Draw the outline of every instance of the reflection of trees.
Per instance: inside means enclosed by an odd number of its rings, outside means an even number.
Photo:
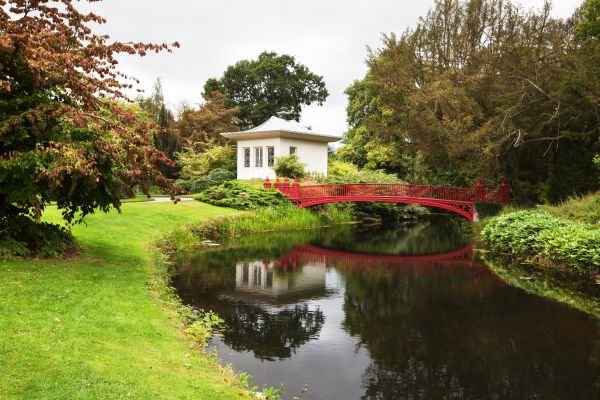
[[[598,332],[590,328],[590,320],[567,309],[498,285],[492,274],[483,277],[478,286],[464,276],[390,273],[377,274],[352,271],[343,273],[346,283],[344,329],[358,338],[371,355],[372,363],[363,375],[364,399],[442,399],[535,398],[562,399],[593,398],[598,388],[593,376],[600,376],[600,360],[589,359],[598,340]],[[434,266],[422,265],[423,272],[430,271]],[[566,325],[570,335],[564,335]]]
[[[340,229],[333,229],[323,233],[319,238],[319,245],[324,247],[355,252],[382,254],[422,255],[448,252],[465,246],[468,242],[462,233],[460,225],[455,218],[436,218],[429,222],[417,224],[405,224],[392,227],[382,226],[376,229],[372,228],[365,229],[359,226],[349,229],[345,227]]]
[[[271,313],[267,312],[256,306],[238,302],[233,312],[224,318],[229,329],[224,334],[224,342],[236,351],[247,350],[252,351],[256,357],[262,360],[268,360],[290,358],[297,348],[318,336],[324,322],[324,315],[320,309],[310,310],[306,304],[298,305]]]

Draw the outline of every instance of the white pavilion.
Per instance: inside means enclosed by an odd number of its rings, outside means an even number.
[[[222,136],[237,143],[237,179],[256,179],[275,178],[275,173],[272,168],[276,157],[292,154],[297,154],[301,162],[306,163],[306,171],[321,174],[327,176],[328,154],[328,143],[341,140],[340,136],[320,134],[294,121],[288,121],[276,117],[272,117],[259,126],[246,131],[221,133]]]

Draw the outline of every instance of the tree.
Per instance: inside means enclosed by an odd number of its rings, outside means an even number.
[[[598,132],[598,109],[600,90],[599,46],[596,40],[578,40],[573,32],[580,15],[566,21],[550,17],[551,5],[548,1],[540,12],[525,11],[504,0],[437,0],[434,6],[412,31],[384,36],[382,49],[369,52],[367,75],[348,89],[349,103],[347,111],[350,129],[345,138],[346,147],[339,150],[340,158],[364,167],[381,168],[399,173],[406,180],[417,171],[431,171],[430,182],[456,185],[471,184],[482,178],[492,182],[508,177],[519,200],[556,201],[568,195],[593,190],[598,184],[592,180],[592,157],[600,142]]]
[[[235,173],[236,166],[236,148],[228,145],[222,145],[214,144],[207,148],[200,150],[194,147],[187,147],[182,152],[177,154],[178,159],[178,163],[181,167],[180,178],[184,180],[190,180],[199,178],[208,174],[211,170],[218,169],[224,169]]]
[[[323,78],[313,73],[304,65],[296,62],[295,57],[288,55],[279,55],[273,52],[262,52],[256,60],[242,60],[227,68],[222,77],[218,79],[212,78],[205,83],[204,90],[204,95],[209,96],[216,91],[223,93],[227,96],[225,103],[227,107],[239,107],[237,115],[241,122],[240,128],[244,129],[251,128],[262,123],[272,116],[277,116],[284,119],[299,121],[302,105],[309,105],[316,101],[320,106],[324,102],[328,95]]]
[[[166,157],[152,146],[150,138],[155,125],[141,117],[138,109],[114,100],[125,97],[122,91],[133,86],[126,76],[116,70],[116,56],[121,53],[143,56],[149,51],[171,50],[171,46],[164,44],[110,42],[107,36],[93,33],[90,24],[103,24],[105,19],[92,13],[86,14],[79,12],[70,0],[40,1],[1,0],[0,5],[0,193],[0,237],[11,236],[11,228],[29,218],[39,219],[41,211],[51,201],[55,201],[67,221],[79,220],[96,209],[107,211],[111,206],[119,208],[121,195],[137,186],[147,192],[149,186],[155,184],[168,188],[170,183],[156,170],[161,163],[170,163]]]
[[[176,125],[175,117],[165,104],[161,81],[158,77],[154,85],[152,94],[148,97],[139,97],[135,100],[145,112],[149,115],[152,120],[159,128],[153,133],[153,143],[155,147],[167,155],[171,161],[175,162],[175,154],[182,150],[182,140]],[[159,168],[165,176],[171,179],[176,177],[178,170],[175,165],[163,165]]]
[[[583,13],[582,17],[577,24],[575,28],[575,32],[578,37],[585,39],[600,38],[600,0],[587,0],[582,7]]]
[[[184,107],[181,112],[177,122],[177,126],[187,147],[203,148],[209,146],[217,144],[223,145],[227,143],[227,139],[223,138],[219,133],[239,131],[239,127],[237,125],[239,122],[235,116],[238,111],[236,107],[228,109],[225,105],[226,98],[224,94],[216,91],[204,96],[205,102],[196,109]]]

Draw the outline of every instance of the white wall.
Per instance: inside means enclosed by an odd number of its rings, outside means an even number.
[[[306,171],[327,175],[328,151],[327,143],[316,142],[312,141],[286,138],[267,138],[265,139],[258,139],[238,140],[237,145],[237,175],[238,179],[264,179],[268,176],[271,180],[276,176],[275,172],[267,166],[267,146],[273,146],[275,149],[275,157],[285,155],[289,155],[289,148],[292,146],[297,147],[297,153],[301,161],[306,164]],[[255,152],[255,147],[263,146],[263,168],[256,167]],[[250,148],[250,168],[244,167],[244,148]]]
[[[327,176],[328,154],[328,147],[327,143],[304,140],[284,138],[281,138],[281,146],[284,155],[289,155],[289,146],[293,146],[297,147],[297,153],[301,162],[306,163],[306,172],[312,172],[321,174]]]

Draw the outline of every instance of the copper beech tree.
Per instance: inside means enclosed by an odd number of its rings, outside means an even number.
[[[93,27],[107,22],[97,14],[80,12],[72,0],[0,0],[0,240],[35,240],[35,233],[24,232],[23,223],[31,229],[30,221],[39,219],[43,207],[54,200],[68,222],[77,221],[97,209],[106,211],[112,206],[119,208],[121,197],[138,187],[147,192],[151,184],[169,188],[171,183],[158,172],[158,165],[171,162],[152,145],[151,136],[156,125],[142,117],[137,108],[127,103],[124,91],[138,81],[116,70],[117,56],[122,53],[143,56],[148,52],[170,51],[178,45],[110,41],[108,36],[94,33]]]

